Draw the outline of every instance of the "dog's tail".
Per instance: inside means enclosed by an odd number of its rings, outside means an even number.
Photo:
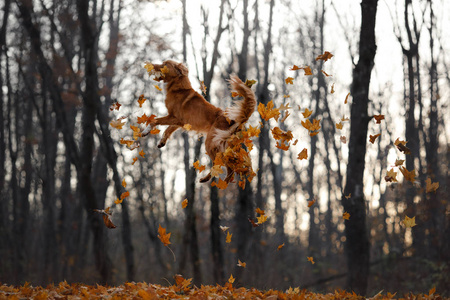
[[[243,99],[234,102],[233,106],[232,106],[225,110],[225,114],[228,118],[236,123],[238,128],[242,124],[246,122],[250,117],[254,111],[256,106],[256,98],[254,93],[249,86],[248,86],[240,79],[235,75],[231,75],[229,80],[230,86],[231,91],[236,93],[243,97]]]

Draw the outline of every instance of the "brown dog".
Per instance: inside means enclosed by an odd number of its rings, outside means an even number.
[[[227,140],[242,124],[246,122],[255,110],[256,103],[256,99],[252,90],[235,75],[230,76],[230,80],[231,90],[237,92],[243,99],[235,102],[233,106],[225,110],[216,107],[205,100],[203,96],[193,90],[188,77],[188,69],[184,64],[175,62],[171,60],[168,60],[159,65],[154,63],[153,69],[150,73],[156,76],[154,79],[165,83],[166,96],[165,103],[169,114],[165,117],[157,118],[142,132],[142,136],[147,135],[156,125],[170,125],[165,131],[161,140],[158,145],[159,148],[163,147],[173,132],[187,124],[190,124],[192,130],[206,134],[205,146],[207,153],[213,162],[217,153],[224,152],[227,146]],[[229,166],[227,166],[227,176],[225,180],[227,183],[232,180],[235,171]],[[199,182],[207,182],[212,178],[210,173],[202,178]]]

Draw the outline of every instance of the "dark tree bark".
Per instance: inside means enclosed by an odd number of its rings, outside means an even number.
[[[375,37],[375,24],[378,0],[363,0],[361,4],[361,14],[362,18],[359,45],[359,60],[353,71],[353,79],[351,90],[353,97],[351,109],[351,128],[349,146],[349,159],[347,169],[347,180],[342,199],[344,210],[350,214],[350,220],[345,220],[345,233],[346,237],[345,248],[348,269],[347,286],[349,290],[353,290],[360,294],[365,295],[367,290],[369,270],[370,247],[366,219],[366,208],[363,190],[364,186],[363,176],[365,167],[368,123],[371,118],[368,116],[369,88],[376,50]],[[350,193],[351,197],[346,198]]]

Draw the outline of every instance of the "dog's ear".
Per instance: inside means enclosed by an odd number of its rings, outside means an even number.
[[[188,76],[188,72],[189,72],[187,67],[182,63],[179,63],[174,66],[179,76]]]

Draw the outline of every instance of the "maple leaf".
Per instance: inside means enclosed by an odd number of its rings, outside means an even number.
[[[238,263],[237,266],[241,267],[246,268],[246,263],[241,261],[238,259]]]
[[[388,171],[386,176],[385,177],[386,182],[397,182],[396,175],[397,177],[397,172],[393,171],[395,170],[391,168],[392,169]]]
[[[249,86],[247,87],[252,87],[253,85],[257,83],[257,81],[255,80],[251,80],[247,79],[245,82],[245,85]]]
[[[102,214],[103,219],[104,223],[107,228],[112,229],[116,228],[116,226],[112,221],[111,216],[110,207],[109,207],[104,210],[94,209],[94,213],[95,212]]]
[[[405,179],[413,183],[414,183],[415,179],[415,170],[408,171],[405,167],[401,166],[399,169],[403,175]]]
[[[121,184],[122,184],[123,187],[126,188],[127,184],[125,180],[126,179],[123,179]]]
[[[141,157],[145,158],[145,153],[142,149],[141,151],[138,152],[140,153],[138,153]]]
[[[160,71],[162,74],[166,74],[167,73],[170,71],[168,67],[165,65],[164,66]]]
[[[188,199],[184,199],[182,202],[182,207],[183,209],[187,207],[188,203]]]
[[[333,94],[335,92],[334,88],[335,84],[334,82],[331,87],[330,93]]]
[[[308,66],[302,68],[304,71],[304,75],[306,76],[313,75],[313,74],[310,67]]]
[[[228,282],[232,284],[233,282],[234,284],[235,279],[231,273],[229,280],[228,278]]]
[[[395,165],[395,166],[399,166],[403,165],[403,164],[405,160],[397,159],[396,158]]]
[[[293,107],[289,107],[289,103],[285,104],[280,105],[279,109],[278,107],[279,111],[282,111],[287,110],[292,108]]]
[[[225,232],[230,228],[226,226],[221,226],[220,224],[219,228],[224,232]]]
[[[205,166],[201,165],[200,164],[198,159],[197,161],[193,163],[194,168],[200,172],[198,173],[200,173],[205,170]]]
[[[113,102],[115,103],[111,104],[110,109],[110,111],[117,110],[119,110],[121,105],[119,102]]]
[[[307,159],[308,155],[307,153],[307,149],[305,148],[299,153],[297,158],[301,160],[303,159]]]
[[[335,125],[336,129],[341,130],[342,130],[343,126],[342,122],[337,123]]]
[[[351,193],[348,194],[350,195],[346,195],[345,198],[347,199],[351,198]]]
[[[256,213],[261,215],[265,215],[265,211],[259,208],[256,208],[255,211]]]
[[[153,70],[154,70],[154,66],[151,63],[147,62],[146,62],[144,66],[144,67],[147,71],[149,75],[151,75]]]
[[[118,197],[114,202],[116,205],[120,204],[124,201],[122,199],[121,201]]]
[[[376,120],[376,124],[381,124],[381,120],[385,119],[385,116],[380,114],[381,115],[374,115],[374,119]]]
[[[281,250],[285,245],[285,243],[282,243],[284,244],[280,244],[277,248],[277,251]]]
[[[262,216],[257,217],[257,224],[262,224],[266,222],[268,217],[265,215],[260,215]]]
[[[308,118],[313,112],[313,110],[309,110],[308,108],[305,108],[304,112],[302,114],[304,118]]]
[[[348,99],[350,95],[350,91],[346,96],[345,99],[344,104],[347,104],[348,103]]]
[[[232,233],[231,235],[229,231],[227,231],[226,242],[227,243],[231,243]]]
[[[223,173],[222,167],[219,165],[213,165],[213,167],[211,169],[211,175],[214,177],[219,177],[219,175]]]
[[[344,212],[343,215],[343,219],[345,220],[349,220],[350,216],[351,215],[347,212]]]
[[[148,116],[144,113],[140,118],[138,115],[137,119],[137,123],[140,124],[150,125],[148,124],[152,123],[156,116],[152,114],[151,116]]]
[[[160,223],[159,225],[158,232],[158,237],[164,245],[165,246],[169,246],[167,245],[171,244],[170,240],[171,233],[166,233],[166,228],[161,227]]]
[[[291,84],[292,86],[294,78],[292,77],[288,77],[285,79],[285,83],[287,84]]]
[[[159,129],[155,128],[151,130],[150,133],[150,134],[155,135],[159,133],[161,131]]]
[[[120,195],[120,199],[122,200],[127,197],[129,197],[130,194],[129,191],[127,191],[125,192]]]
[[[134,157],[133,160],[132,165],[134,165],[138,159],[138,157]]]
[[[288,70],[295,71],[301,69],[301,68],[296,65],[292,65],[294,66]]]
[[[417,225],[415,222],[415,216],[411,218],[409,218],[409,217],[405,215],[405,219],[402,221],[404,224],[406,228],[411,228]]]
[[[347,140],[346,136],[340,136],[340,139],[343,144],[346,144]]]
[[[212,187],[216,186],[220,189],[223,190],[227,188],[228,184],[228,183],[220,178],[219,178],[218,182],[214,181],[211,184]]]
[[[311,262],[312,264],[316,264],[315,263],[313,259],[313,257],[307,257],[307,260]]]
[[[130,125],[130,127],[133,131],[133,136],[134,140],[137,140],[140,136],[141,138],[140,128],[136,126]]]
[[[317,201],[314,199],[309,201],[308,202],[308,208],[309,208],[313,205],[315,205],[313,204]]]
[[[248,220],[252,225],[252,227],[257,227],[261,224],[257,224],[253,219],[249,217]]]
[[[110,126],[119,130],[122,129],[122,128],[125,123],[124,121],[122,124],[122,119],[117,119],[119,120],[112,121],[110,122]]]
[[[374,144],[375,140],[382,134],[378,134],[374,135],[370,135],[369,137],[369,141],[373,144]]]
[[[148,99],[145,99],[143,94],[142,93],[139,97],[139,99],[137,100],[139,104],[139,107],[142,108],[143,103]]]
[[[342,122],[349,121],[349,118],[347,118],[346,119],[345,114],[341,119]]]
[[[411,152],[410,149],[407,147],[406,146],[407,141],[401,141],[398,137],[394,143],[394,144],[398,149],[400,151],[407,155],[412,153]]]
[[[317,61],[318,60],[323,60],[325,63],[329,58],[330,60],[333,56],[334,55],[327,51],[326,51],[322,54],[317,56],[315,60]]]
[[[258,111],[263,119],[267,121],[272,118],[274,118],[277,122],[280,115],[280,113],[279,109],[275,108],[274,107],[273,100],[272,100],[267,103],[267,105],[266,107],[263,103],[259,103],[258,107]]]
[[[439,182],[436,182],[432,183],[430,178],[427,178],[426,181],[426,191],[427,193],[434,192],[436,193],[436,191],[439,187]]]

